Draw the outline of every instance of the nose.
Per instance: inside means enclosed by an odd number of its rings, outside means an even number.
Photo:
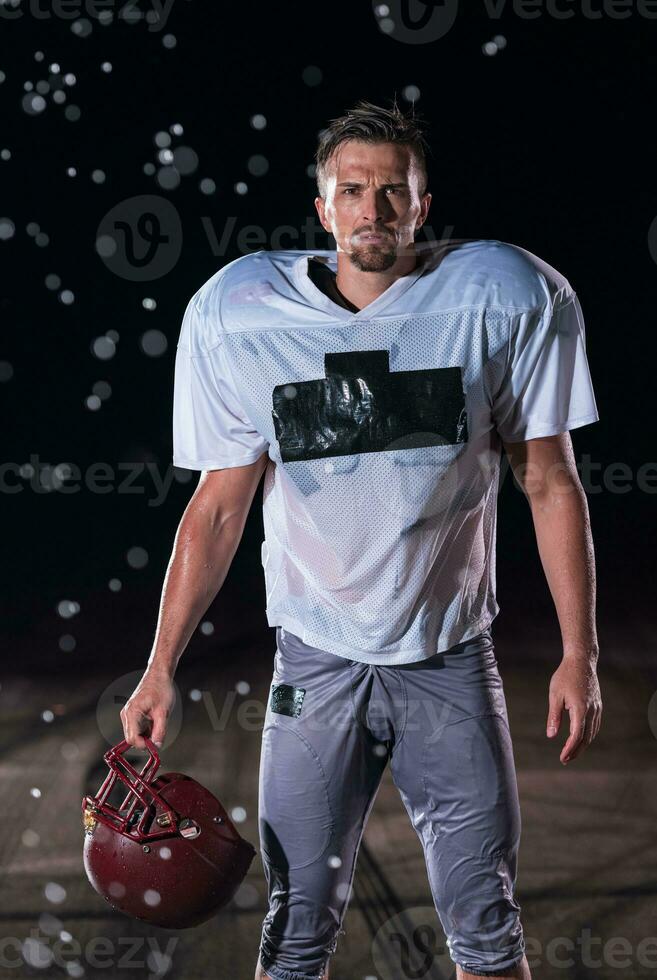
[[[361,200],[362,206],[361,217],[364,222],[374,223],[383,221],[388,214],[390,208],[390,204],[384,191],[373,187],[369,187],[363,193]]]

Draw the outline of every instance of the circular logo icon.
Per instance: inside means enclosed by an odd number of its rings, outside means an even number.
[[[120,202],[105,215],[98,226],[95,245],[97,253],[110,271],[122,279],[135,282],[149,282],[160,278],[172,270],[181,254],[183,237],[181,220],[178,211],[170,201],[157,195],[139,195]]]
[[[445,36],[453,26],[458,13],[458,0],[389,0],[385,2],[373,1],[373,10],[379,28],[383,33],[400,42],[410,44],[421,44],[433,42]]]
[[[98,700],[96,711],[97,725],[103,737],[112,747],[124,739],[124,735],[120,712],[139,684],[143,676],[143,670],[136,670],[118,677],[102,692]],[[161,748],[171,745],[181,730],[183,712],[180,692],[174,680],[175,698],[169,715],[167,719],[165,738]]]
[[[434,906],[420,906],[406,909],[386,921],[377,931],[372,944],[372,957],[380,980],[456,980],[456,967],[450,955],[448,945]]]

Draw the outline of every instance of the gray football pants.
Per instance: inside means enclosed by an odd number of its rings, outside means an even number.
[[[349,900],[359,845],[386,764],[390,761],[392,777],[422,845],[433,899],[452,960],[470,972],[493,975],[516,965],[525,953],[519,906],[513,897],[521,826],[514,760],[504,694],[489,628],[476,637],[417,663],[394,666],[371,666],[309,646],[279,626],[273,676],[263,730],[259,780],[259,827],[261,854],[268,886],[269,909],[263,923],[259,960],[273,980],[318,980],[335,947]]]

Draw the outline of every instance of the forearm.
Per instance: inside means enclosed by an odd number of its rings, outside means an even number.
[[[598,648],[596,625],[596,577],[594,548],[590,525],[587,498],[580,483],[570,482],[529,496],[529,500],[541,562],[556,609],[562,636],[564,657],[586,657],[597,660]]]
[[[154,642],[147,666],[152,671],[163,671],[172,677],[178,662],[200,620],[223,584],[240,540],[243,528],[243,520],[218,518],[206,509],[197,507],[187,511],[180,522],[164,581]]]

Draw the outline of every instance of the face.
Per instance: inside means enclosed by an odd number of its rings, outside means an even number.
[[[362,271],[382,271],[391,267],[400,255],[408,253],[416,232],[426,219],[431,199],[430,193],[420,194],[422,177],[412,150],[408,146],[392,143],[370,144],[350,139],[339,145],[328,165],[325,196],[316,198],[315,203],[323,228],[333,234],[339,251],[345,252],[353,264]]]

